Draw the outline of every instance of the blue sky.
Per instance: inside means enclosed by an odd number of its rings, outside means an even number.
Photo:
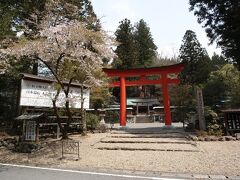
[[[182,39],[187,29],[193,30],[196,34],[198,39],[202,45],[202,46],[206,48],[210,56],[215,52],[220,53],[220,49],[216,49],[216,45],[207,46],[209,42],[204,30],[201,25],[197,23],[197,17],[193,16],[193,12],[189,12],[189,7],[188,0],[91,0],[95,11],[98,16],[101,20],[104,29],[111,32],[115,32],[118,26],[120,21],[126,18],[130,19],[133,24],[137,22],[141,19],[145,20],[150,28],[155,43],[158,47],[158,51],[160,55],[165,56],[171,57],[178,54],[178,51],[182,42]]]

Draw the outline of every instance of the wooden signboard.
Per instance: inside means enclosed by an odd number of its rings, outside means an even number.
[[[45,107],[53,107],[52,99],[55,97],[56,91],[52,82],[43,82],[35,80],[32,80],[22,79],[21,86],[20,102],[20,106],[24,106]],[[69,99],[71,108],[81,108],[81,92],[80,87],[72,87],[70,88]],[[84,105],[83,103],[84,108],[89,108],[89,104],[90,98],[89,99],[90,90],[86,89],[85,88],[83,95],[84,101]],[[65,105],[66,97],[65,99],[65,94],[61,91],[57,100],[57,106],[60,107],[64,107]]]

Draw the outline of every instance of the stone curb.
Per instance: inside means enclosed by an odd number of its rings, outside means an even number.
[[[219,137],[213,136],[208,136],[204,137],[200,136],[199,137],[194,135],[189,135],[187,136],[186,137],[186,138],[192,141],[208,141],[206,142],[213,141],[240,141],[240,138],[235,137],[231,136],[223,136]]]
[[[153,171],[149,172],[134,170],[136,171],[126,170],[113,170],[113,173],[122,173],[130,175],[135,174],[133,175],[137,175],[149,177],[154,177],[159,178],[157,177],[164,178],[170,178],[177,179],[182,180],[180,179],[189,180],[197,179],[206,180],[240,180],[240,175],[234,176],[236,175],[229,176],[225,175],[203,174],[194,174],[188,173],[190,174],[184,173],[169,172],[165,172]]]
[[[180,174],[176,173],[160,173],[159,175],[162,177],[171,178],[188,179],[200,179],[204,180],[207,179],[222,180],[226,180],[224,179],[231,180],[240,180],[240,176],[233,176],[217,175],[212,175],[196,174],[184,174],[178,173]]]

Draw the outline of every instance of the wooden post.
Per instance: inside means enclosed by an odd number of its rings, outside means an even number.
[[[60,128],[58,124],[57,125],[57,139],[61,138],[60,137]]]
[[[26,120],[23,120],[22,134],[22,141],[25,141],[26,129]]]
[[[136,106],[136,115],[138,115],[139,111],[138,104],[136,101],[137,108]]]
[[[147,108],[147,113],[149,116],[150,112],[149,104],[147,104],[148,110]]]
[[[39,142],[39,123],[37,119],[36,122],[36,134],[35,141],[38,142]]]

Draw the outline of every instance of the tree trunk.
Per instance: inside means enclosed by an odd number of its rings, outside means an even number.
[[[55,96],[54,100],[52,100],[53,104],[54,113],[56,117],[56,120],[60,129],[60,130],[62,133],[62,139],[68,139],[68,132],[66,128],[66,126],[64,126],[61,124],[61,120],[58,109],[56,105],[56,102],[60,92],[60,88],[59,90],[58,88],[57,93]]]
[[[86,132],[87,130],[86,115],[85,117],[84,106],[83,108],[84,104],[83,91],[83,85],[81,85],[81,117],[83,129],[83,132]]]
[[[69,100],[67,100],[66,101],[65,105],[66,109],[66,113],[68,117],[65,128],[65,131],[68,132],[69,130],[69,126],[72,121],[72,113],[69,106]],[[68,94],[66,97],[66,100],[68,98]]]
[[[38,59],[34,60],[33,65],[33,69],[32,73],[35,75],[38,75],[38,60],[36,60]]]

